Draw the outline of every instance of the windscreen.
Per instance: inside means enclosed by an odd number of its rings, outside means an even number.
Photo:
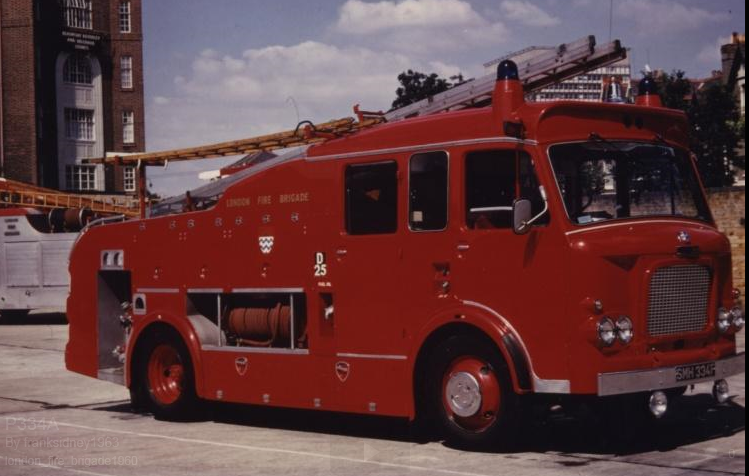
[[[651,216],[656,217],[679,217],[711,221],[710,213],[689,156],[683,151],[665,145],[633,142],[614,142],[602,140],[551,146],[550,151],[551,163],[570,219],[579,226],[609,220]]]

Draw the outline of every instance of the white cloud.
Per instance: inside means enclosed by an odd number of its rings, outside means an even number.
[[[501,3],[500,8],[503,14],[510,20],[527,26],[540,27],[547,27],[557,25],[562,22],[557,18],[552,16],[544,11],[540,8],[529,1],[515,0],[506,0]]]
[[[721,69],[722,65],[721,46],[731,43],[732,38],[729,36],[727,37],[720,37],[715,40],[715,42],[704,46],[697,55],[697,60],[702,64],[714,70],[718,70]]]
[[[324,121],[353,115],[352,106],[359,103],[367,110],[388,109],[395,97],[398,73],[410,68],[449,76],[459,72],[459,68],[440,62],[419,61],[402,54],[357,47],[340,47],[318,42],[309,41],[291,46],[273,46],[248,50],[239,57],[228,56],[212,50],[203,51],[193,62],[191,71],[175,79],[174,94],[153,98],[148,105],[149,137],[149,150],[163,150],[228,140],[293,129],[299,120]],[[171,194],[199,184],[191,172],[213,167],[212,163],[171,164],[167,171],[152,174],[157,191]]]
[[[350,38],[366,39],[368,45],[425,57],[429,56],[434,57],[446,52],[467,50],[475,47],[501,43],[509,38],[509,31],[502,22],[491,22],[475,11],[469,3],[463,0],[411,0],[368,2],[357,0],[347,0],[339,10],[339,15],[332,31]]]
[[[340,7],[337,27],[340,31],[351,34],[369,34],[393,28],[426,26],[433,27],[440,27],[471,24],[481,22],[480,16],[475,12],[470,4],[461,0],[414,0],[367,2],[359,0],[349,0]]]
[[[724,21],[730,18],[728,14],[720,12],[713,12],[697,7],[691,7],[674,0],[625,0],[617,3],[616,12],[617,17],[633,21],[641,33],[648,33],[658,35],[697,29],[709,24]]]

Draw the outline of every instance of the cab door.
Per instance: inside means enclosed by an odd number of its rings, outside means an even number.
[[[402,253],[401,237],[402,231],[399,208],[402,197],[399,163],[395,160],[380,160],[343,164],[342,181],[344,201],[342,230],[331,266],[335,267],[334,300],[334,321],[336,349],[336,373],[340,408],[346,411],[396,415],[403,414],[403,400],[393,391],[405,366],[402,349],[401,310],[398,303],[401,289],[397,271]]]
[[[408,283],[408,287],[403,289],[403,297],[401,304],[404,316],[404,326],[410,334],[415,334],[442,308],[455,303],[450,298],[451,293],[452,269],[455,263],[454,242],[455,230],[451,229],[456,219],[449,214],[450,170],[450,154],[446,151],[423,151],[408,157],[407,184],[407,203],[403,205],[407,210],[406,226],[407,230],[403,237],[403,254],[402,265],[399,270],[402,281]]]
[[[531,199],[535,216],[544,210],[544,201],[540,193],[535,164],[530,154],[521,148],[497,148],[466,151],[460,159],[462,173],[460,178],[461,230],[455,243],[458,259],[454,260],[451,285],[455,294],[463,302],[490,308],[510,323],[532,356],[547,355],[550,351],[547,343],[552,340],[562,343],[568,334],[564,318],[567,311],[560,306],[564,301],[564,259],[566,247],[562,236],[551,229],[548,213],[536,222],[532,230],[524,235],[516,235],[512,228],[512,206],[518,198]],[[559,357],[548,359],[544,369],[534,369],[548,379],[566,374],[566,360],[560,351]],[[526,381],[523,386],[530,386],[532,382]]]

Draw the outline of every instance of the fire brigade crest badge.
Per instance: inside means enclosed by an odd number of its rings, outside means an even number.
[[[244,376],[246,373],[248,369],[248,359],[244,357],[240,357],[235,360],[235,368],[237,372],[240,376]]]
[[[274,236],[262,236],[258,238],[259,243],[260,251],[266,255],[271,253],[273,249],[274,243]]]
[[[347,381],[350,375],[350,364],[346,362],[338,362],[335,367],[336,374],[339,380],[343,383]]]

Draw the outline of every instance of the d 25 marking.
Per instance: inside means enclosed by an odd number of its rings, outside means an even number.
[[[322,277],[327,276],[328,272],[326,260],[326,254],[323,252],[317,252],[315,254],[314,277]]]

